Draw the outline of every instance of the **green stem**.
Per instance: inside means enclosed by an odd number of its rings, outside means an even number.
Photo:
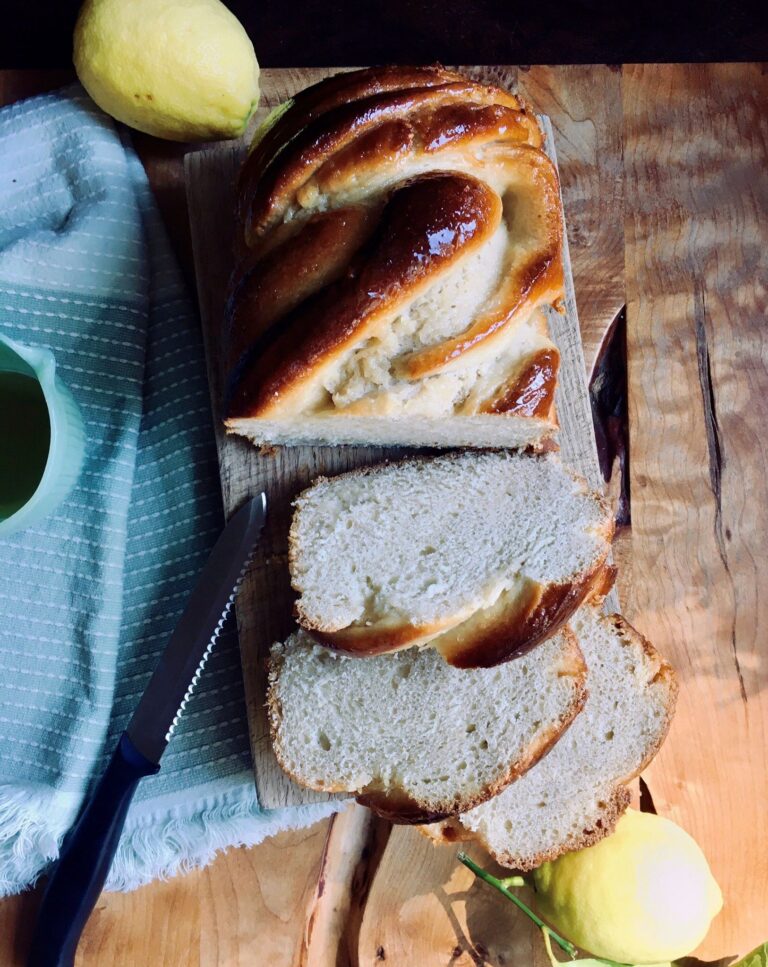
[[[458,859],[478,877],[496,889],[517,906],[541,929],[547,932],[556,943],[574,960],[577,955],[577,949],[573,944],[561,937],[544,923],[525,903],[507,889],[500,880],[490,874],[472,861],[465,853],[460,851],[457,855]]]
[[[525,879],[521,876],[513,876],[498,880],[505,889],[518,888],[526,885]]]

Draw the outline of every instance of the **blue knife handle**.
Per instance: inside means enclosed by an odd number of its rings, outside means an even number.
[[[139,781],[144,777],[158,772],[160,767],[143,756],[132,743],[124,732],[107,768],[74,825],[65,838],[58,861],[50,875],[42,899],[27,967],[72,967],[80,936],[101,892],[120,838],[128,809]]]

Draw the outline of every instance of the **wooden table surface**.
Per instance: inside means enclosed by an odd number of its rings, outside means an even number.
[[[678,711],[669,740],[645,776],[657,810],[684,825],[704,847],[727,904],[698,954],[708,960],[744,953],[768,936],[768,670],[765,646],[768,616],[768,477],[765,436],[768,413],[768,349],[765,338],[768,226],[768,74],[758,65],[535,67],[518,70],[518,89],[554,123],[587,364],[591,369],[611,325],[625,304],[629,413],[631,521],[617,548],[623,611],[675,663],[682,684]],[[164,967],[206,965],[461,967],[489,965],[543,966],[539,940],[508,903],[475,882],[449,849],[435,849],[412,829],[393,827],[354,806],[330,821],[222,856],[206,870],[127,894],[102,896],[81,944],[77,965]],[[185,269],[192,273],[180,167],[184,148],[139,136],[137,142]],[[35,891],[0,902],[0,966],[23,963],[37,901]],[[0,104],[56,86],[69,79],[66,72],[0,72]]]

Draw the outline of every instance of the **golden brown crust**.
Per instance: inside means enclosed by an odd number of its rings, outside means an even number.
[[[524,145],[493,149],[498,166],[508,170],[510,181],[516,185],[516,218],[525,217],[537,223],[538,243],[526,258],[509,266],[505,277],[485,312],[480,313],[466,330],[451,338],[413,353],[398,363],[397,372],[412,378],[423,377],[440,371],[492,339],[501,337],[514,321],[528,318],[536,307],[556,300],[563,292],[563,275],[561,245],[562,225],[557,174],[551,161],[543,152]]]
[[[462,332],[391,358],[391,376],[406,388],[397,405],[410,398],[407,384],[469,366],[476,359],[500,359],[500,380],[516,367],[514,355],[505,374],[504,347],[537,306],[557,300],[562,295],[561,218],[557,173],[541,148],[542,136],[537,122],[512,94],[437,66],[425,68],[382,68],[341,74],[299,94],[257,144],[244,165],[239,186],[241,241],[227,301],[225,332],[229,372],[224,410],[228,429],[241,433],[247,420],[288,420],[307,415],[359,414],[372,417],[391,414],[388,389],[370,390],[365,399],[334,395],[327,388],[358,347],[385,334],[399,314],[488,240],[502,220],[511,240],[498,289]],[[462,415],[528,411],[486,406],[474,393],[454,404],[446,383],[443,407],[460,407]],[[539,409],[552,417],[555,378],[539,382]],[[421,222],[402,218],[405,201],[418,198]],[[484,187],[485,198],[465,188],[473,182]],[[520,363],[541,347],[527,347]]]
[[[318,214],[309,219],[301,233],[278,243],[263,257],[253,262],[242,262],[238,268],[238,276],[233,278],[226,312],[227,326],[225,338],[229,354],[229,365],[234,367],[253,344],[280,318],[290,313],[308,298],[338,280],[346,270],[350,260],[370,235],[374,226],[371,210],[360,205]]]
[[[428,643],[441,633],[443,627],[453,624],[453,619],[448,617],[442,625],[436,622],[429,625],[417,625],[407,622],[368,625],[364,623],[350,625],[342,629],[331,631],[307,627],[311,624],[298,601],[293,610],[298,623],[321,645],[350,656],[374,656]]]
[[[389,623],[355,624],[336,631],[326,631],[307,627],[307,618],[297,604],[296,619],[319,644],[349,655],[372,656],[427,643],[436,648],[450,665],[462,668],[491,667],[523,655],[558,631],[590,594],[594,584],[602,579],[604,557],[591,569],[570,582],[546,587],[528,579],[501,595],[493,605],[480,609],[461,622],[449,615],[441,624],[417,625],[406,623]]]
[[[596,607],[600,607],[605,597],[609,594],[613,587],[617,578],[618,570],[616,566],[612,564],[606,564],[601,575],[600,580],[595,583],[589,596],[589,602]]]
[[[554,398],[560,359],[559,351],[555,348],[541,350],[525,361],[520,369],[498,392],[495,398],[489,399],[483,406],[483,412],[494,413],[517,413],[549,419],[553,418]]]
[[[573,698],[557,722],[547,730],[542,732],[519,759],[509,765],[504,773],[496,780],[477,790],[458,791],[450,800],[417,800],[399,787],[383,788],[377,780],[361,791],[344,789],[337,783],[313,783],[291,769],[282,753],[278,733],[282,714],[277,689],[281,659],[268,659],[268,679],[267,706],[272,746],[281,768],[297,783],[317,791],[355,793],[358,802],[394,823],[414,825],[433,823],[447,816],[460,814],[492,798],[535,765],[552,747],[584,707],[587,697],[586,679],[587,669],[575,635],[567,627],[561,632],[567,638],[568,652],[563,655],[558,675],[571,677],[576,681]]]
[[[246,161],[245,170],[256,169],[253,174],[245,176],[245,189],[239,193],[249,199],[240,208],[247,243],[265,233],[283,214],[301,188],[331,157],[381,125],[402,120],[410,121],[426,151],[436,152],[442,145],[436,144],[432,115],[442,109],[454,108],[456,112],[464,111],[465,123],[469,129],[473,124],[476,106],[490,106],[503,97],[507,102],[508,114],[496,119],[495,129],[501,139],[514,143],[533,143],[541,138],[537,123],[521,111],[514,111],[516,101],[512,96],[458,75],[459,79],[425,88],[416,87],[392,89],[341,103],[313,118],[264,165],[259,149]],[[490,126],[486,118],[482,132],[487,138]],[[456,117],[452,125],[454,130],[461,127]]]
[[[289,143],[300,131],[317,118],[342,105],[385,92],[419,87],[428,88],[463,79],[459,74],[436,65],[429,67],[375,67],[362,70],[336,74],[300,92],[292,98],[289,108],[251,151],[241,172],[238,193],[240,204],[239,215],[242,223],[249,219],[249,202],[256,185],[270,162],[285,144]]]
[[[409,796],[402,790],[372,789],[355,797],[357,802],[393,823],[404,825],[417,825],[439,821],[449,815],[449,811],[437,809],[425,803],[421,803]]]
[[[551,636],[563,626],[589,594],[594,582],[600,579],[607,550],[605,556],[600,558],[592,568],[568,582],[546,586],[526,579],[522,590],[513,589],[513,593],[503,596],[491,607],[477,612],[464,622],[435,639],[432,644],[451,665],[462,668],[490,667],[521,656]]]

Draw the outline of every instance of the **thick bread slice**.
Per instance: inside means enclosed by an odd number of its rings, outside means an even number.
[[[619,615],[604,616],[593,606],[582,607],[569,624],[574,631],[588,665],[588,697],[584,710],[552,751],[527,773],[493,799],[451,821],[424,830],[442,842],[469,838],[478,839],[501,865],[527,871],[566,852],[587,847],[608,835],[630,802],[625,783],[638,774],[657,752],[670,726],[677,694],[677,683],[670,665]]]
[[[317,790],[355,793],[360,802],[396,822],[421,823],[466,810],[496,794],[535,763],[555,743],[584,704],[586,668],[574,635],[565,628],[529,655],[494,669],[455,670],[431,650],[411,649],[358,661],[317,646],[301,629],[272,651],[268,706],[274,750],[283,769],[299,783]]]
[[[600,578],[613,534],[613,518],[603,498],[552,454],[541,455],[501,452],[468,452],[429,459],[413,459],[320,480],[298,497],[290,535],[290,565],[293,588],[300,594],[296,607],[297,620],[318,642],[354,655],[372,655],[430,641],[451,664],[462,667],[489,667],[524,653],[564,624]]]

